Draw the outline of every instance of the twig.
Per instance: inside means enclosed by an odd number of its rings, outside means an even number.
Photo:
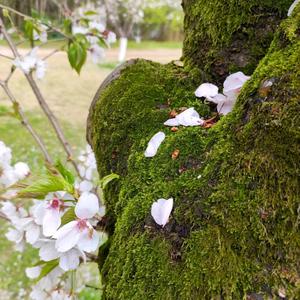
[[[0,218],[6,220],[6,221],[10,221],[1,211],[0,213]]]
[[[5,80],[4,83],[7,84],[8,84],[9,81],[14,73],[16,69],[16,67],[14,66],[12,66],[9,74]]]
[[[22,125],[27,129],[34,139],[40,148],[43,154],[46,161],[50,163],[52,163],[52,159],[47,150],[45,144],[42,139],[33,128],[26,117],[19,103],[14,96],[9,88],[7,84],[7,82],[0,81],[0,85],[3,89],[12,103],[16,113],[17,113],[21,120]]]
[[[85,252],[86,257],[88,258],[93,262],[97,262],[98,260],[98,259],[97,255],[96,255],[89,253]]]
[[[0,53],[0,57],[3,57],[10,60],[14,60],[14,58]]]
[[[29,74],[24,74],[35,95],[37,100],[49,121],[54,129],[56,134],[64,149],[67,155],[67,159],[71,162],[75,169],[79,177],[81,177],[80,174],[79,169],[76,163],[73,158],[72,150],[68,142],[58,121],[48,105],[46,101],[36,83],[31,73]],[[7,32],[4,26],[2,19],[0,17],[0,27],[2,27],[2,32],[4,37],[16,58],[21,58],[20,54],[19,54],[17,49],[14,44]]]
[[[45,61],[52,56],[60,51],[59,49],[56,49],[54,50],[47,55],[41,60],[44,60]]]
[[[36,22],[37,20],[31,17],[16,10],[12,8],[2,4],[0,4],[0,8],[7,10],[22,17],[33,21]],[[63,32],[59,29],[45,22],[39,21],[39,23],[45,25],[50,29],[51,29],[56,32],[60,34],[68,39],[72,39],[73,38],[69,36]]]

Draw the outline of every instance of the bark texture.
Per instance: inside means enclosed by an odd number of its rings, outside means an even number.
[[[297,7],[292,17],[282,21],[275,34],[275,25],[265,37],[261,28],[261,19],[275,16],[274,24],[285,14],[292,1],[276,1],[271,10],[271,2],[245,1],[183,1],[187,17],[185,22],[184,69],[173,64],[164,65],[142,60],[137,60],[122,68],[101,89],[90,111],[88,131],[89,140],[96,154],[100,176],[108,175],[112,171],[121,174],[121,180],[111,185],[105,193],[108,211],[107,228],[111,235],[108,243],[100,249],[101,260],[99,264],[104,280],[104,299],[247,299],[262,299],[269,296],[276,300],[284,291],[289,299],[300,299],[299,173],[300,125],[298,116],[300,105],[300,6]],[[228,68],[239,54],[251,64],[254,71],[250,80],[243,89],[233,112],[219,121],[212,129],[194,128],[181,128],[175,133],[162,125],[171,110],[194,106],[203,117],[209,118],[215,109],[194,97],[195,87],[203,82],[198,78],[214,78],[221,81],[226,73],[240,69],[238,63],[235,70]],[[158,199],[171,197],[175,200],[174,209],[169,222],[164,228],[157,227],[150,214],[151,204]],[[157,131],[164,131],[168,136],[153,159],[145,158],[143,154],[149,140]],[[256,45],[256,35],[239,38],[246,29],[255,12],[259,12],[254,27],[261,39],[259,55],[248,55],[249,45]],[[213,11],[212,4],[223,17],[221,23],[217,23],[217,19],[205,17],[206,10]],[[214,49],[212,56],[198,55],[202,48]],[[221,56],[223,73],[217,73],[215,63]],[[213,42],[206,36],[210,32],[217,32],[218,39]],[[181,150],[175,161],[170,157],[175,149]],[[230,30],[223,24],[236,24]],[[242,17],[242,22],[237,22],[237,16]],[[234,52],[235,47],[239,47],[240,51]],[[201,7],[204,15],[198,12]]]

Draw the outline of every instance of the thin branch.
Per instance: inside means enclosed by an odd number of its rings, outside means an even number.
[[[22,13],[12,8],[2,4],[0,4],[0,8],[7,10],[22,17],[33,21],[36,22],[37,20],[33,18],[32,17]],[[46,25],[49,29],[51,29],[56,32],[60,34],[68,39],[72,39],[73,38],[69,36],[60,30],[60,29],[53,26],[45,22],[43,22],[39,20],[40,24]]]
[[[20,119],[23,126],[27,129],[34,139],[40,148],[43,154],[46,161],[50,163],[52,163],[52,159],[47,150],[45,144],[42,139],[33,128],[26,117],[19,103],[14,96],[9,88],[7,84],[7,82],[4,82],[0,81],[0,85],[3,89],[12,103],[15,111],[18,115]]]
[[[43,58],[41,59],[45,61],[48,59],[52,56],[59,52],[61,50],[58,49],[56,49],[54,50],[47,55]]]
[[[90,253],[85,252],[86,257],[90,259],[90,261],[94,262],[98,262],[98,256]]]
[[[73,159],[73,155],[72,150],[68,142],[58,121],[48,105],[46,101],[36,83],[31,73],[29,74],[24,74],[35,95],[37,100],[49,121],[54,129],[56,134],[64,149],[67,155],[67,159],[71,162],[75,169],[79,177],[81,177],[80,174],[79,169],[76,163]],[[17,49],[14,44],[6,30],[3,23],[2,19],[0,17],[0,27],[2,27],[2,32],[4,37],[16,58],[21,58],[20,54],[19,54]]]
[[[16,67],[14,66],[12,66],[9,74],[5,80],[4,83],[7,84],[8,84],[9,81],[13,75],[16,69]]]
[[[14,58],[0,53],[0,57],[2,57],[10,60],[14,60]]]
[[[6,221],[10,221],[1,211],[0,213],[0,218],[6,220]]]

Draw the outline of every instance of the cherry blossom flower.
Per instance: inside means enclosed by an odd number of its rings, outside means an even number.
[[[105,31],[105,25],[99,22],[95,21],[91,21],[90,23],[89,21],[89,29],[92,30],[94,29],[100,32],[101,33]]]
[[[191,126],[200,126],[204,124],[204,120],[200,118],[200,117],[196,110],[192,107],[179,114],[174,118],[167,120],[164,124],[164,125],[173,127],[175,126],[179,126],[181,125],[186,127]]]
[[[144,154],[146,158],[147,157],[154,157],[156,154],[161,144],[164,140],[166,136],[165,135],[163,132],[158,132],[152,137],[148,144],[148,146]]]
[[[80,34],[86,35],[88,33],[89,29],[86,27],[85,27],[78,25],[74,24],[72,27],[72,33],[73,35]]]
[[[116,43],[117,39],[116,34],[114,32],[110,31],[107,36],[106,38],[106,42],[110,45],[111,44]]]
[[[19,230],[11,228],[10,227],[8,231],[5,235],[8,240],[15,243],[15,247],[16,251],[21,252],[23,252],[25,248],[24,230]]]
[[[21,69],[25,74],[29,74],[31,71],[36,70],[36,74],[38,79],[42,79],[45,75],[46,65],[45,61],[42,60],[37,57],[37,53],[38,47],[34,47],[27,55],[23,57],[17,58],[13,61],[13,63],[16,67]]]
[[[30,169],[28,165],[26,163],[22,162],[19,162],[14,165],[14,170],[16,177],[18,180],[22,180],[30,174]]]
[[[288,16],[291,16],[293,12],[300,0],[295,0],[290,7],[288,11]]]
[[[46,196],[45,200],[36,207],[34,214],[36,218],[37,222],[43,226],[43,232],[44,236],[49,237],[54,234],[61,224],[61,218],[64,210],[69,204],[65,203],[65,200],[75,200],[72,196],[67,193],[62,191],[59,191],[54,193],[50,193]]]
[[[99,245],[100,234],[95,231],[92,226],[88,220],[92,218],[96,215],[99,210],[99,200],[95,194],[84,192],[80,197],[75,207],[75,213],[78,219],[70,222],[58,229],[56,233],[52,236],[56,241],[56,249],[60,252],[66,252],[71,249],[77,246],[79,250],[89,252],[95,251]]]
[[[97,64],[101,60],[105,57],[105,50],[97,44],[93,44],[89,49],[89,52],[92,59],[93,63]]]
[[[48,38],[47,31],[48,27],[46,25],[42,24],[40,24],[39,29],[40,32],[39,32],[35,30],[33,32],[33,39],[35,40],[39,40],[44,43],[46,43]]]
[[[171,198],[167,200],[165,199],[160,199],[153,203],[151,209],[151,214],[153,218],[157,224],[162,226],[163,227],[168,223],[169,217],[172,211],[173,207],[173,198]]]

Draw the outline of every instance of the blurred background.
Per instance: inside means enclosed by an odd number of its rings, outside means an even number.
[[[70,68],[66,52],[62,51],[58,52],[47,60],[47,70],[45,78],[39,80],[38,84],[48,103],[62,124],[76,154],[86,145],[85,136],[86,120],[91,101],[101,83],[110,72],[122,61],[132,58],[144,58],[163,63],[167,63],[180,58],[183,38],[183,14],[180,0],[122,0],[83,1],[71,0],[66,1],[52,0],[1,0],[0,3],[25,14],[45,18],[58,26],[62,25],[64,15],[73,12],[80,14],[84,11],[96,10],[99,16],[99,20],[105,28],[116,33],[117,41],[105,50],[105,59],[95,65],[89,59],[79,75]],[[28,299],[28,293],[33,282],[26,278],[24,269],[37,261],[37,249],[29,248],[23,253],[14,252],[12,243],[5,239],[4,235],[7,230],[7,225],[0,220],[0,300],[9,300]],[[12,148],[14,160],[27,162],[35,174],[43,171],[43,160],[31,137],[16,118],[11,117],[13,110],[10,103],[0,88],[0,139]],[[53,157],[60,157],[63,153],[57,141],[53,132],[42,114],[34,96],[20,70],[16,70],[9,84],[12,91],[25,110],[27,116],[33,125],[44,138]],[[89,265],[80,268],[78,276],[78,287],[81,291],[79,298],[88,300],[101,299],[101,285],[97,265]],[[43,58],[54,50],[62,47],[61,36],[50,31],[48,43],[39,45],[38,55]],[[10,60],[0,55],[0,79],[4,79],[9,73],[12,64]],[[11,14],[12,21],[22,30],[24,26],[24,19],[16,14]],[[8,56],[12,55],[4,40],[0,40],[0,54]],[[20,53],[24,55],[30,51],[30,44],[25,42],[18,45]],[[18,42],[18,35],[11,31],[13,38]]]

